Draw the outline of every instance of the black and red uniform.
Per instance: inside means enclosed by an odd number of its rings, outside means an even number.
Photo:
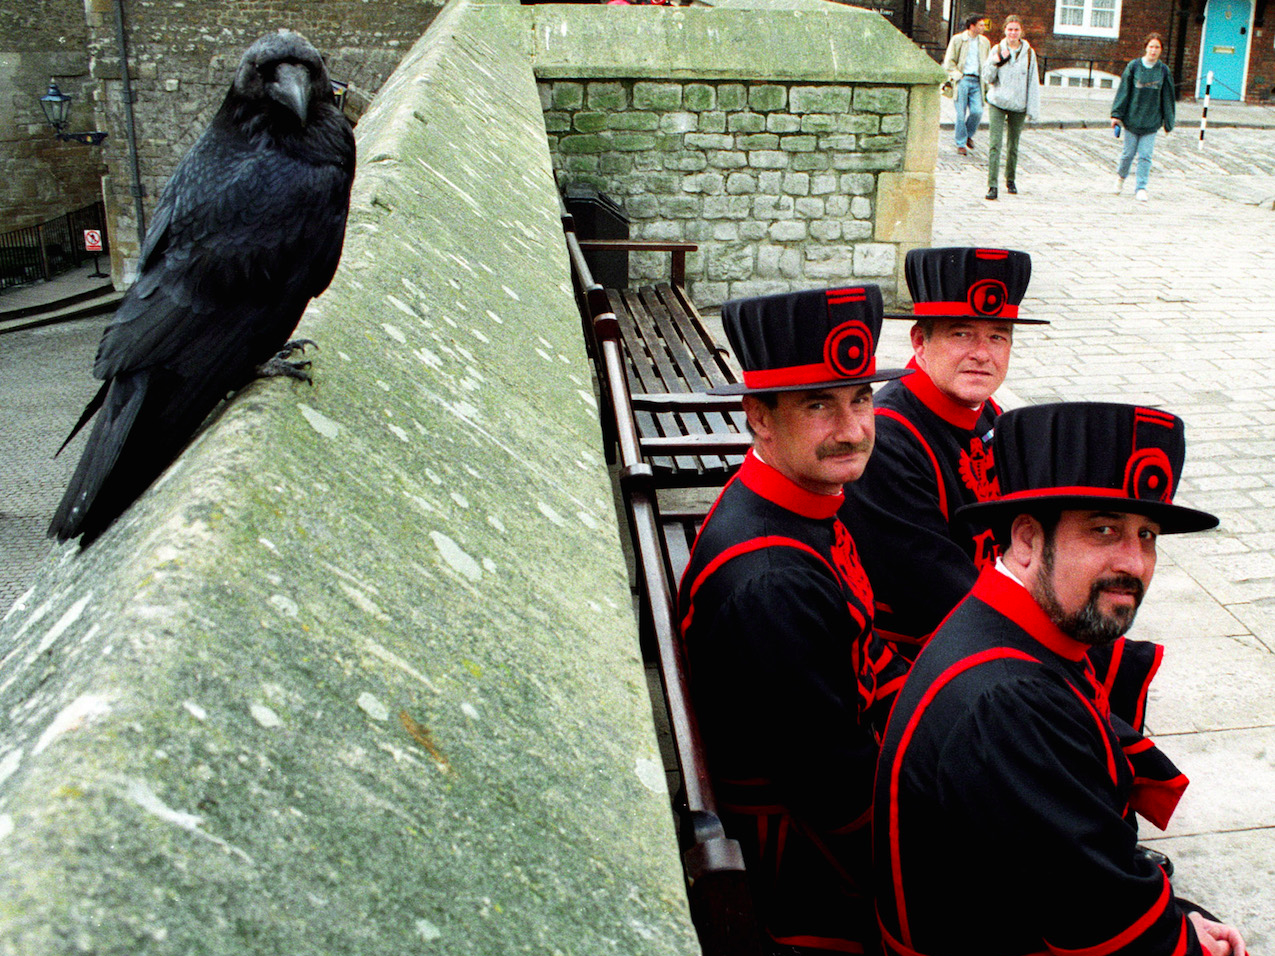
[[[1108,699],[1086,656],[1087,647],[1062,633],[1016,579],[994,567],[983,570],[970,596],[960,604],[920,654],[891,716],[876,777],[874,835],[877,906],[887,952],[901,956],[1016,956],[1039,953],[1136,956],[1198,954],[1201,950],[1162,870],[1136,853],[1136,833],[1128,818],[1131,808],[1163,828],[1188,781],[1160,755],[1156,773],[1134,768],[1147,745],[1110,714]]]
[[[862,478],[846,489],[847,501],[840,515],[859,547],[875,596],[876,627],[881,635],[914,656],[916,647],[923,643],[972,586],[980,568],[997,557],[996,546],[988,529],[955,514],[961,506],[998,497],[990,435],[1001,408],[990,399],[974,410],[947,397],[912,360],[912,375],[885,385],[876,393],[876,442]]]
[[[842,952],[861,952],[877,935],[866,883],[870,872],[870,810],[880,728],[907,667],[872,631],[872,593],[852,539],[836,515],[843,495],[818,495],[802,489],[750,452],[735,478],[723,490],[699,534],[680,587],[679,610],[688,657],[692,695],[727,833],[742,844],[759,914],[768,933],[779,943]]]
[[[874,593],[876,632],[910,659],[974,584],[981,569],[994,564],[999,552],[990,529],[983,523],[956,514],[960,507],[1000,497],[991,437],[1001,408],[990,398],[975,410],[957,403],[941,391],[913,359],[908,366],[914,374],[884,385],[875,396],[876,442],[862,478],[848,487],[840,516],[857,544]],[[1142,730],[1149,687],[1164,654],[1161,645],[1121,638],[1112,645],[1091,649],[1091,658],[1118,714],[1137,730]]]

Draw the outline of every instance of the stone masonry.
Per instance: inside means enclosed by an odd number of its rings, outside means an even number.
[[[291,0],[130,0],[124,10],[144,212],[148,223],[167,180],[221,104],[243,51],[258,37],[282,26],[302,32],[324,56],[332,77],[350,83],[352,98],[364,107],[407,50],[424,31],[442,5],[428,0],[325,0],[324,4]],[[137,214],[131,193],[122,72],[114,0],[82,0],[93,79],[97,82],[97,120],[110,134],[101,154],[107,170],[103,186],[112,241],[112,270],[117,282],[130,283],[138,249]]]
[[[593,185],[620,204],[629,219],[632,238],[693,241],[701,248],[688,259],[688,289],[700,305],[716,305],[729,298],[778,292],[854,278],[890,284],[897,269],[897,245],[875,240],[879,174],[902,171],[908,120],[908,87],[760,82],[562,81],[539,84],[554,165],[564,183]],[[650,282],[667,276],[667,255],[641,252],[630,256],[631,279]]]

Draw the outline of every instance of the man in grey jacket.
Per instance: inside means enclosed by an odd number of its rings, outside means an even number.
[[[1010,14],[1004,22],[1004,38],[992,48],[982,72],[982,78],[988,85],[987,100],[989,112],[988,200],[997,200],[997,187],[1002,139],[1008,126],[1005,166],[1006,192],[1016,194],[1016,169],[1019,140],[1024,122],[1038,120],[1040,105],[1040,88],[1037,63],[1034,51],[1022,36],[1022,26],[1019,17]]]
[[[964,22],[965,29],[952,37],[947,48],[942,66],[955,90],[954,97],[955,114],[954,133],[957,152],[963,156],[974,147],[973,139],[982,117],[986,86],[980,77],[989,55],[990,41],[984,36],[985,26],[983,14],[972,14]]]

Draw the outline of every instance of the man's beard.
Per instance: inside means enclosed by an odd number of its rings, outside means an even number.
[[[1045,542],[1042,558],[1042,572],[1033,591],[1033,596],[1051,620],[1061,631],[1079,642],[1093,646],[1107,645],[1127,632],[1132,625],[1145,592],[1143,583],[1133,575],[1119,574],[1097,580],[1091,587],[1087,602],[1079,611],[1071,613],[1063,612],[1053,585],[1055,558],[1054,542],[1051,534]],[[1097,604],[1103,591],[1108,589],[1118,589],[1132,592],[1134,599],[1133,607],[1119,607],[1109,616],[1101,612]]]

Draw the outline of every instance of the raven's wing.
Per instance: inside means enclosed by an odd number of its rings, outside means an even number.
[[[238,375],[269,357],[294,329],[307,300],[325,289],[340,257],[353,163],[353,142],[347,126],[349,163],[331,162],[325,153],[317,163],[307,153],[264,148],[229,126],[215,121],[182,161],[166,189],[147,243],[141,273],[103,336],[93,371],[106,379],[125,371],[161,365],[183,376],[205,374],[213,362],[230,363]]]

